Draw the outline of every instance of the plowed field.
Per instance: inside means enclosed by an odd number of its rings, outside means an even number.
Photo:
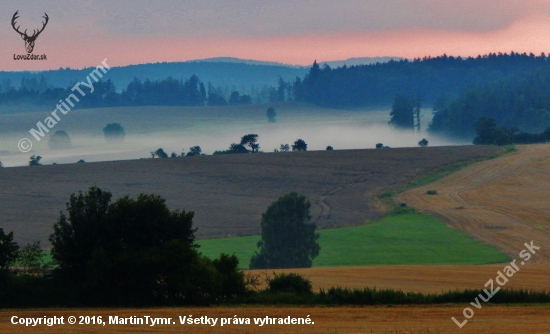
[[[165,159],[151,159],[6,168],[0,170],[0,226],[6,231],[13,231],[15,240],[22,244],[35,240],[42,240],[42,246],[49,247],[48,236],[71,194],[95,185],[113,193],[114,199],[127,194],[135,197],[138,193],[156,193],[166,198],[168,207],[195,211],[194,226],[198,228],[196,236],[200,238],[227,237],[260,234],[261,215],[274,200],[292,190],[304,194],[311,200],[313,221],[321,228],[361,225],[381,217],[376,197],[390,188],[402,185],[432,170],[457,163],[479,159],[498,152],[500,148],[489,146],[461,146],[455,147],[402,148],[377,150],[347,150],[205,156]]]

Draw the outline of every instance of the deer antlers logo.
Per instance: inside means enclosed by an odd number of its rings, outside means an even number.
[[[19,31],[20,26],[16,26],[16,21],[19,17],[18,15],[18,11],[12,16],[12,21],[11,23],[14,30],[21,35],[22,38],[25,42],[25,46],[28,54],[32,54],[35,44],[37,38],[47,25],[49,18],[45,12],[44,17],[45,21],[41,23],[43,24],[42,28],[38,30],[33,30],[33,34],[31,36],[27,35],[27,29],[23,32]]]

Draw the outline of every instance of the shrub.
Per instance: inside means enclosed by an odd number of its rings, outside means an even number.
[[[72,144],[70,138],[66,132],[62,130],[58,131],[56,131],[53,135],[49,136],[48,145],[49,149],[55,150],[68,149],[72,147]]]
[[[287,152],[291,149],[290,148],[289,144],[281,144],[280,147],[279,151],[280,150],[282,152]]]
[[[312,294],[312,286],[311,281],[295,273],[283,273],[279,274],[275,274],[274,278],[269,279],[268,284],[268,288],[269,292],[276,293],[282,293],[305,294]]]
[[[332,146],[328,146],[327,145],[326,150],[333,150],[333,147]]]

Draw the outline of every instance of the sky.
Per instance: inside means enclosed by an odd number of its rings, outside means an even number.
[[[438,55],[471,56],[493,52],[550,53],[550,0],[294,0],[259,1],[255,0],[116,0],[81,1],[77,0],[1,0],[0,5],[0,71],[38,70],[98,66],[105,58],[110,66],[162,62],[183,61],[215,57],[234,57],[309,66],[315,60],[321,61],[340,60],[355,57],[387,56],[413,58]],[[34,54],[48,56],[46,61],[14,60],[14,55],[26,54],[24,41],[11,25],[13,14],[19,10],[18,26],[30,32],[41,27],[44,13],[48,14],[49,22],[36,41]]]

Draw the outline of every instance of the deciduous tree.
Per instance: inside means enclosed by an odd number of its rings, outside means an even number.
[[[86,193],[72,194],[67,205],[67,215],[61,214],[50,237],[53,258],[58,262],[59,266],[54,275],[79,302],[85,305],[149,305],[173,303],[208,303],[227,296],[223,290],[224,286],[232,287],[232,294],[241,294],[244,277],[237,272],[238,262],[235,257],[224,256],[214,262],[198,253],[194,235],[193,212],[168,209],[163,198],[157,195],[141,194],[135,199],[125,196],[111,203],[111,194],[93,186]]]
[[[17,258],[18,254],[19,247],[15,241],[13,241],[13,231],[6,234],[2,228],[0,228],[0,270],[5,270],[10,268],[15,262]]]
[[[424,138],[418,142],[418,145],[421,147],[427,147],[429,142],[428,141],[428,140]]]
[[[241,139],[240,145],[246,146],[250,147],[250,152],[254,153],[258,152],[258,151],[260,147],[259,143],[257,142],[258,136],[257,134],[248,134],[244,136]]]
[[[29,162],[29,166],[37,166],[41,165],[40,160],[43,158],[40,156],[32,155],[30,158]]]
[[[302,139],[297,139],[292,146],[292,151],[307,151],[307,143]]]
[[[318,256],[320,249],[318,242],[319,234],[315,233],[316,227],[315,223],[309,223],[311,218],[310,213],[311,203],[305,199],[306,197],[295,192],[292,192],[281,197],[270,205],[265,213],[262,214],[261,226],[262,228],[262,238],[258,243],[259,253],[255,252],[250,262],[250,269],[261,268],[288,268],[311,267],[313,259]]]

